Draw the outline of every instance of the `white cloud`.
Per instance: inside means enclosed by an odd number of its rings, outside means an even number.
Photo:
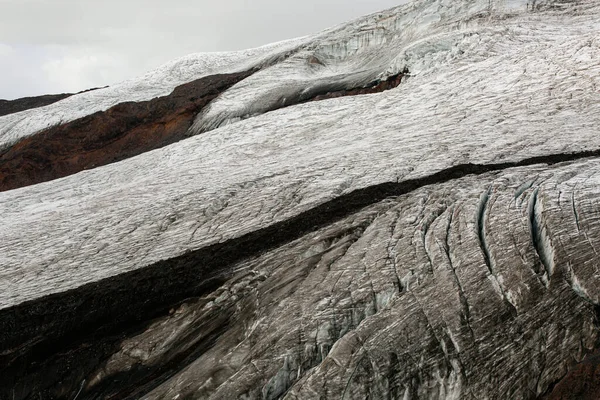
[[[30,48],[21,48],[4,44],[0,44],[0,98],[8,98],[8,99],[44,93],[47,88],[44,81],[40,76],[38,65],[42,61],[41,54]]]
[[[47,46],[47,54],[52,54],[40,67],[42,75],[51,87],[55,88],[54,91],[69,92],[75,92],[94,87],[103,86],[113,83],[127,73],[135,73],[127,65],[121,54],[108,54],[99,49],[92,49],[57,46]]]
[[[8,45],[1,43],[0,44],[0,57],[8,57],[12,55],[13,51],[12,47]]]

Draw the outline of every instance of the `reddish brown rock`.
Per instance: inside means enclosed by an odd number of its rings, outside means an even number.
[[[208,76],[177,87],[171,94],[143,102],[128,102],[119,104],[103,112],[98,112],[65,124],[53,127],[21,140],[0,155],[0,192],[64,177],[88,169],[115,162],[158,148],[168,145],[183,139],[196,114],[213,99],[225,90],[253,73],[253,70],[237,73]]]
[[[600,399],[600,351],[586,358],[582,363],[578,364],[561,380],[556,384],[550,394],[544,397],[544,400],[595,400]]]
[[[408,71],[403,71],[403,72],[389,77],[385,80],[372,82],[371,84],[361,88],[328,92],[324,94],[317,95],[306,101],[316,101],[340,97],[357,95],[377,93],[392,89],[399,86],[404,76],[408,75]]]

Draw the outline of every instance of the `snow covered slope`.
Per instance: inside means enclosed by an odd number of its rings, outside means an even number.
[[[20,139],[31,135],[38,131],[74,120],[109,108],[117,104],[130,101],[142,101],[169,94],[177,86],[209,75],[230,73],[242,71],[258,66],[267,65],[297,48],[305,39],[300,38],[268,45],[258,48],[244,51],[217,53],[199,53],[180,58],[142,76],[110,87],[82,93],[45,107],[41,110],[35,109],[0,117],[0,149],[10,146]]]
[[[598,162],[583,159],[600,155],[600,2],[596,0],[535,2],[419,0],[314,35],[242,53],[189,56],[135,81],[69,98],[46,107],[0,117],[0,143],[5,149],[51,125],[73,120],[125,101],[140,101],[169,93],[175,86],[210,74],[260,69],[217,97],[197,115],[186,140],[139,156],[44,183],[0,193],[0,321],[10,328],[0,340],[0,351],[6,362],[4,387],[18,387],[25,399],[37,390],[51,397],[69,396],[81,390],[92,399],[95,393],[168,398],[187,395],[197,398],[391,398],[523,398],[541,395],[595,347],[598,329],[592,307],[600,304],[596,249],[600,244],[597,213]],[[397,253],[406,252],[403,268],[412,273],[397,277],[397,286],[376,286],[385,280],[377,251],[366,257],[352,255],[340,264],[340,275],[319,275],[333,286],[296,299],[294,313],[283,307],[287,284],[306,276],[298,262],[324,252],[338,240],[319,242],[322,230],[343,229],[368,214],[387,213],[398,207],[390,221],[412,238]],[[459,293],[461,282],[445,288],[450,273],[435,279],[412,277],[427,262],[434,275],[442,263],[432,248],[440,245],[427,228],[440,215],[460,222],[458,248],[437,255],[465,261],[451,268],[461,281],[475,275],[487,283],[449,305],[438,321],[426,304],[443,304],[435,290]],[[94,330],[106,324],[108,332],[125,332],[130,341],[113,340],[95,364],[45,376],[18,363],[56,341],[64,344],[110,340]],[[381,93],[296,104],[316,93],[360,87],[407,70],[409,74],[398,87]],[[384,220],[366,241],[356,241],[360,254],[396,236]],[[511,385],[485,380],[484,376],[522,368],[522,378]],[[424,205],[420,187],[428,185],[438,198],[449,197],[443,210]],[[487,203],[491,208],[497,186],[505,212],[484,227]],[[262,296],[271,298],[273,303],[257,305],[252,318],[232,310]],[[265,340],[237,340],[278,320],[285,329],[262,330]],[[484,237],[501,234],[506,225],[514,228],[514,252],[509,234],[488,248]],[[339,328],[338,308],[359,310],[355,320]],[[542,304],[557,313],[537,312],[530,293],[546,290]],[[192,316],[176,305],[193,296],[201,297]],[[517,267],[521,263],[540,272],[534,286]],[[501,321],[486,322],[499,304],[508,308]],[[145,354],[146,333],[162,344]],[[344,276],[354,277],[362,283],[337,287]],[[384,330],[390,320],[404,319],[396,331]],[[499,362],[478,370],[478,364],[496,355]],[[399,367],[399,358],[416,360],[414,368]],[[285,276],[267,280],[289,261]],[[160,315],[154,327],[134,325]],[[447,355],[450,341],[464,357]],[[58,360],[50,357],[39,362],[47,368]],[[455,232],[452,222],[435,229]],[[372,370],[362,363],[375,353]],[[522,339],[531,351],[510,344]],[[571,233],[558,229],[568,218]],[[566,327],[543,330],[539,326],[562,324]],[[260,292],[263,277],[269,283],[268,292]],[[466,314],[482,318],[471,326]],[[523,331],[503,330],[513,322]],[[209,310],[223,303],[222,315]],[[547,350],[561,339],[565,347]],[[450,205],[467,208],[451,214]],[[431,335],[420,344],[417,333]],[[197,325],[215,330],[198,333]],[[569,283],[552,287],[553,280]],[[85,357],[75,350],[70,357]]]
[[[260,116],[127,161],[30,188],[0,194],[3,220],[2,263],[5,271],[23,271],[13,290],[5,290],[0,296],[2,306],[29,299],[29,291],[21,279],[41,273],[59,279],[58,271],[68,271],[69,278],[60,282],[66,288],[157,261],[196,248],[233,237],[275,221],[282,220],[343,193],[381,182],[393,182],[426,176],[457,164],[515,161],[538,155],[575,152],[600,148],[597,131],[600,121],[600,95],[597,88],[600,78],[598,20],[570,15],[530,13],[510,19],[502,19],[501,27],[481,27],[479,33],[459,31],[463,38],[455,50],[441,46],[441,55],[430,50],[428,57],[451,58],[447,63],[433,62],[429,71],[410,78],[398,89],[377,95],[335,99],[293,107]],[[83,230],[96,239],[81,249],[78,243],[85,237],[74,233]],[[157,222],[179,214],[178,223],[165,229]],[[150,239],[154,245],[140,248],[145,256],[125,256]],[[288,192],[296,194],[289,204],[278,199]],[[48,240],[40,240],[40,226],[49,232]],[[97,234],[103,231],[111,238],[105,244]],[[272,195],[276,204],[262,204]],[[236,216],[231,222],[219,216]],[[42,288],[34,288],[35,296],[39,296]],[[58,287],[49,285],[47,290],[57,291]],[[78,251],[67,251],[74,244]],[[237,102],[247,104],[244,96]]]

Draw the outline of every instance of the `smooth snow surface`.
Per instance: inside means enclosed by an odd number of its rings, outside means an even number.
[[[232,88],[199,116],[191,134],[224,125],[170,146],[134,158],[65,178],[0,194],[0,285],[0,309],[138,268],[214,243],[223,241],[286,219],[344,193],[374,184],[426,176],[458,164],[515,161],[538,155],[574,152],[600,148],[600,63],[600,1],[539,2],[532,12],[525,1],[452,1],[425,0],[372,15],[314,36],[242,53],[184,58],[142,78],[111,88],[75,96],[50,106],[0,118],[0,140],[5,146],[46,126],[82,116],[126,100],[140,100],[166,94],[177,85],[207,74],[230,72],[254,66],[273,64]],[[332,81],[353,84],[394,73],[407,66],[412,75],[399,88],[378,94],[341,98],[299,105],[261,114],[283,96]],[[307,57],[316,56],[324,65],[308,64]],[[600,182],[598,175],[591,175],[590,182]]]

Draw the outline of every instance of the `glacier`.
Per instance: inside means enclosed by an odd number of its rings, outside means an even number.
[[[251,399],[370,398],[502,399],[547,397],[598,348],[600,287],[598,279],[600,156],[600,4],[597,0],[553,1],[418,0],[309,36],[241,52],[190,55],[135,79],[107,88],[76,95],[47,106],[0,117],[0,149],[12,148],[46,129],[103,111],[121,102],[151,100],[199,77],[257,68],[255,72],[223,92],[196,115],[185,140],[124,160],[57,179],[0,193],[0,316],[5,334],[0,336],[1,398],[70,397]],[[312,94],[360,87],[408,70],[398,87],[378,93],[295,104]],[[55,354],[50,349],[57,343],[69,350]],[[56,367],[66,358],[73,368]],[[23,364],[37,359],[38,369]],[[88,348],[103,348],[91,357]]]

